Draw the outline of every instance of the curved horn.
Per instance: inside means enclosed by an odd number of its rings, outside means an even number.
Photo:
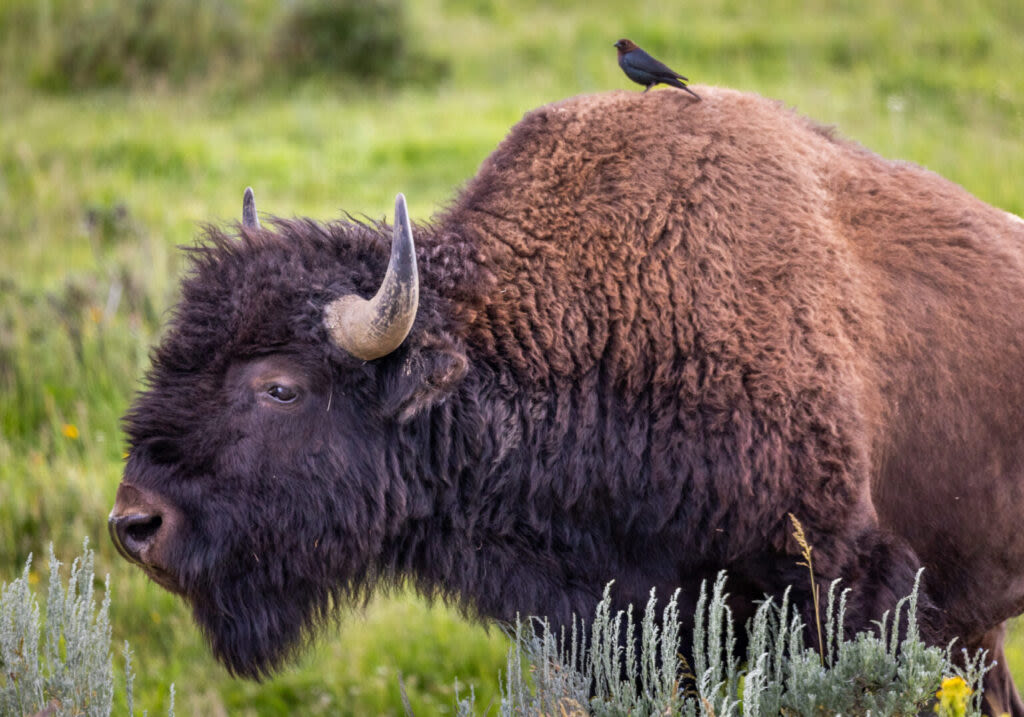
[[[384,280],[373,298],[366,300],[354,295],[345,295],[331,302],[325,309],[325,324],[336,345],[353,355],[364,360],[372,360],[389,354],[403,342],[412,327],[418,307],[418,275],[413,237],[404,196],[399,193],[396,198],[393,241],[390,260]]]
[[[253,189],[251,187],[247,187],[244,194],[243,200],[242,223],[245,228],[256,229],[260,227],[256,212]]]

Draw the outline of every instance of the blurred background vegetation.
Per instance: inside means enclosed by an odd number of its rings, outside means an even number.
[[[1024,215],[1024,5],[1017,0],[912,0],[881,4],[848,0],[679,2],[427,0],[4,0],[0,5],[0,579],[14,579],[30,552],[42,557],[50,540],[65,560],[76,554],[85,534],[97,548],[97,574],[112,574],[114,645],[129,640],[135,653],[137,704],[159,714],[174,681],[179,714],[402,714],[396,674],[401,670],[416,714],[452,712],[455,679],[475,686],[480,706],[493,698],[506,647],[500,632],[466,624],[443,606],[428,607],[410,593],[383,597],[345,619],[297,666],[264,685],[233,680],[210,658],[184,606],[116,557],[106,537],[105,522],[119,478],[123,444],[118,423],[145,369],[183,267],[178,245],[191,243],[202,221],[227,222],[239,217],[242,189],[253,185],[261,211],[331,219],[344,210],[384,217],[397,190],[407,193],[414,218],[425,219],[448,200],[525,111],[574,94],[635,87],[620,73],[611,43],[627,36],[700,84],[726,85],[777,98],[888,157],[910,159],[956,181],[983,200]],[[1024,630],[1015,628],[1009,660],[1024,683]]]

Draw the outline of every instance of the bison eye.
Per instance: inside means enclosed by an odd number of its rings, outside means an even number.
[[[298,397],[298,392],[291,387],[279,384],[273,384],[266,389],[266,392],[269,397],[278,403],[287,404],[294,402]]]

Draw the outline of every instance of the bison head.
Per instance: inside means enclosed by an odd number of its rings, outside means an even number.
[[[398,195],[390,258],[384,272],[386,234],[381,226],[348,221],[325,226],[306,221],[273,220],[274,231],[260,228],[248,189],[238,238],[210,228],[208,240],[191,251],[192,267],[169,327],[155,354],[146,384],[124,420],[130,451],[109,523],[111,537],[121,554],[162,586],[187,598],[216,655],[235,674],[261,678],[288,657],[340,601],[363,592],[385,575],[375,560],[397,525],[415,511],[426,511],[431,497],[392,484],[408,469],[386,445],[395,425],[414,413],[409,396],[422,405],[424,394],[413,383],[427,351],[406,341],[417,314],[419,287],[413,239],[403,196]],[[448,361],[448,378],[458,377]]]

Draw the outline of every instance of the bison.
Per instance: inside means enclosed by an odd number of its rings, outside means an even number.
[[[792,584],[807,615],[812,597],[787,515],[799,518],[814,549],[817,578],[850,586],[849,628],[864,629],[910,590],[923,565],[924,634],[932,642],[984,647],[998,663],[986,679],[989,712],[1024,713],[1001,650],[1005,621],[1024,610],[1024,222],[910,163],[888,161],[775,103],[753,95],[706,86],[699,104],[678,93],[612,93],[572,98],[527,113],[452,203],[429,224],[411,226],[399,194],[392,233],[383,223],[267,218],[261,228],[248,195],[241,225],[211,230],[193,250],[177,306],[125,422],[130,452],[108,525],[121,554],[189,603],[215,654],[233,674],[259,678],[277,669],[342,605],[400,581],[485,619],[513,620],[517,614],[546,615],[557,625],[591,613],[608,581],[620,607],[681,588],[684,615],[701,581],[726,568],[737,611]]]

